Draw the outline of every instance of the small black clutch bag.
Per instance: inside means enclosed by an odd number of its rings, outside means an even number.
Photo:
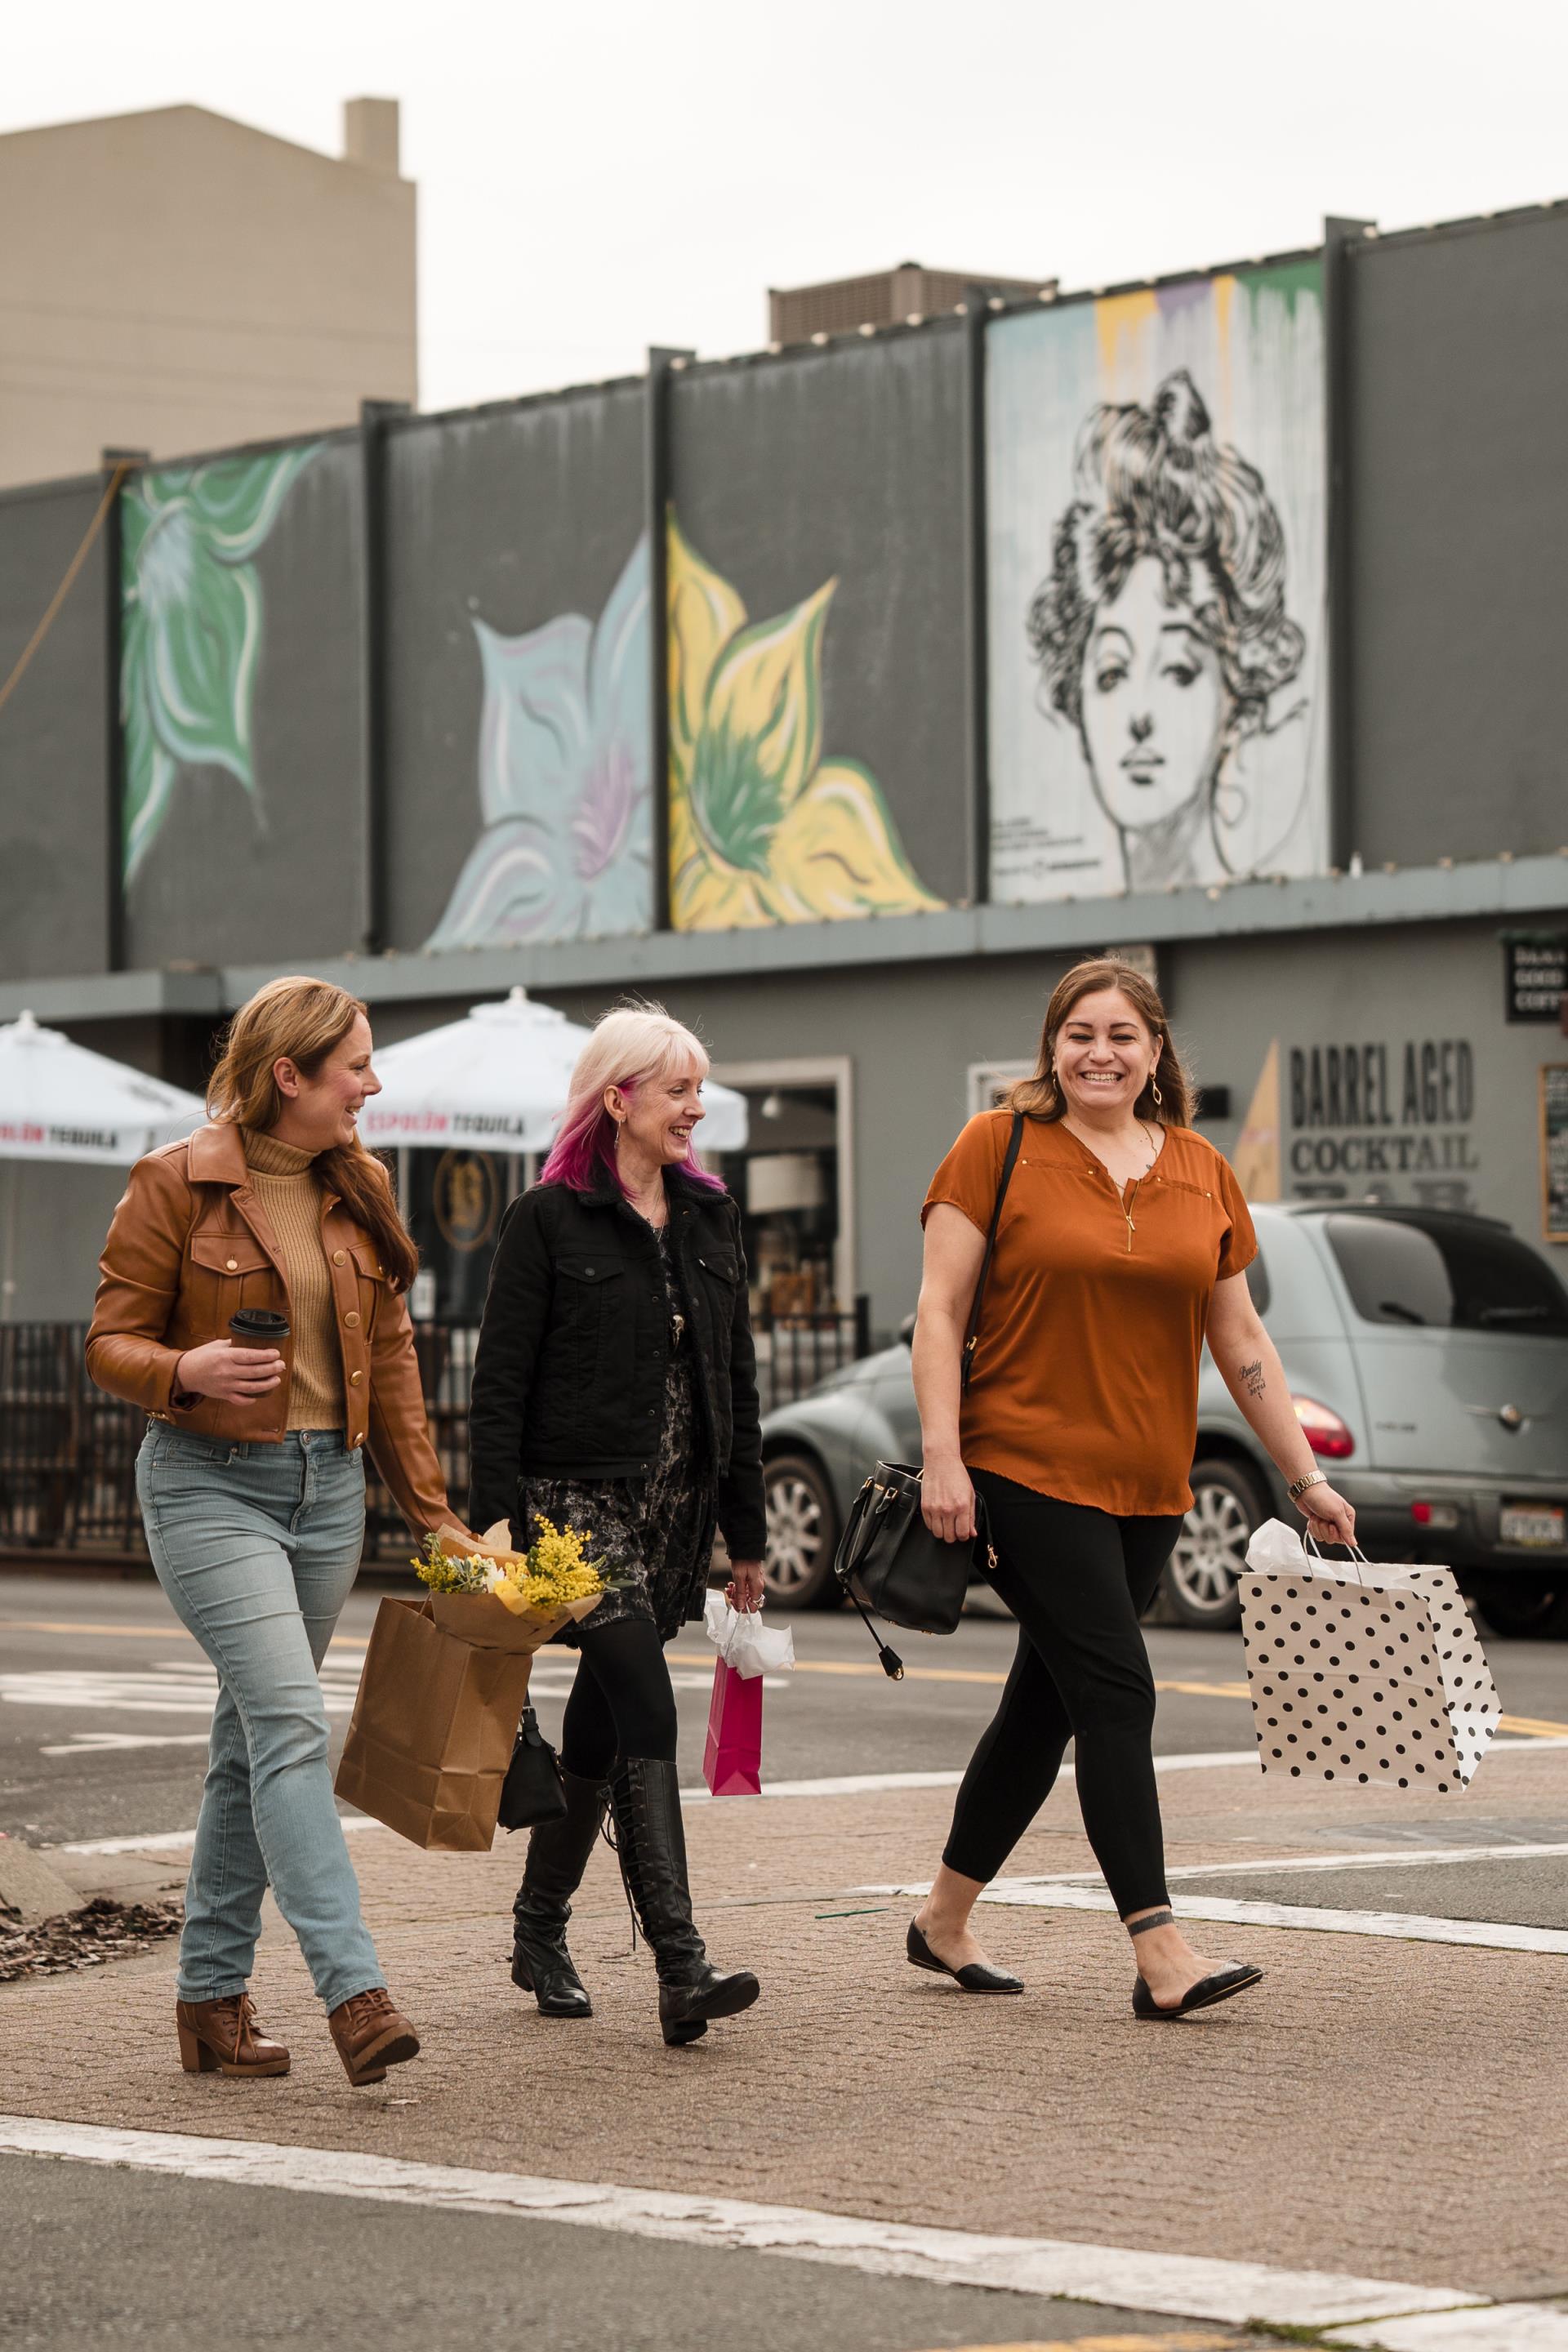
[[[555,1753],[540,1730],[534,1708],[524,1706],[512,1756],[502,1787],[498,1821],[508,1832],[536,1825],[564,1814],[567,1809]]]

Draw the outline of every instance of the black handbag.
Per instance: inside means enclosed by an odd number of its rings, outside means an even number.
[[[902,1661],[877,1634],[869,1612],[902,1627],[931,1634],[950,1634],[959,1623],[980,1545],[989,1564],[994,1564],[981,1496],[975,1496],[977,1536],[965,1542],[948,1542],[932,1533],[923,1520],[921,1500],[921,1471],[910,1465],[879,1462],[855,1498],[835,1559],[835,1575],[877,1641],[880,1663],[890,1678],[902,1679]],[[966,1391],[970,1384],[985,1288],[1005,1195],[1020,1150],[1025,1116],[1016,1112],[1000,1176],[961,1357],[961,1388]]]
[[[524,1706],[513,1752],[502,1786],[498,1818],[500,1824],[510,1832],[536,1825],[565,1814],[567,1807],[555,1752],[541,1732],[533,1707]]]

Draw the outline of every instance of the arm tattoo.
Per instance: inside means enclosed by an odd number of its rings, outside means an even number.
[[[1261,1360],[1256,1360],[1239,1367],[1239,1376],[1251,1397],[1259,1397],[1264,1393],[1266,1385]]]

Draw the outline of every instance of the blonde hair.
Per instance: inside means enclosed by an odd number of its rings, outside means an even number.
[[[268,1133],[282,1115],[285,1100],[275,1077],[276,1062],[287,1058],[306,1078],[312,1078],[361,1015],[369,1016],[366,1004],[333,984],[305,976],[284,976],[268,982],[243,1005],[229,1023],[205,1094],[209,1118]],[[375,1241],[395,1287],[405,1290],[418,1268],[417,1251],[399,1214],[385,1170],[358,1139],[320,1154],[314,1165],[325,1184],[338,1193],[356,1221]]]
[[[557,1138],[539,1178],[542,1184],[563,1183],[579,1191],[592,1190],[608,1175],[618,1182],[614,1163],[615,1123],[604,1102],[605,1094],[611,1086],[628,1093],[640,1083],[665,1078],[680,1069],[695,1068],[700,1076],[707,1076],[710,1059],[698,1036],[655,1003],[635,1002],[615,1007],[599,1019],[574,1069]],[[700,1183],[722,1191],[721,1181],[702,1166],[693,1145],[685,1162],[687,1173]]]
[[[1133,1108],[1136,1116],[1171,1126],[1190,1126],[1194,1107],[1194,1088],[1171,1036],[1166,1012],[1157,988],[1141,971],[1113,956],[1080,961],[1059,981],[1047,1003],[1035,1075],[1013,1086],[1005,1107],[1047,1122],[1060,1119],[1068,1109],[1055,1076],[1055,1045],[1060,1028],[1085,996],[1115,989],[1124,995],[1161,1045],[1155,1066]],[[1156,1103],[1152,1090],[1157,1085],[1162,1099]]]

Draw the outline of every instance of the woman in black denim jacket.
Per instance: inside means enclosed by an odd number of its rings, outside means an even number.
[[[760,1606],[765,1528],[754,1363],[737,1205],[693,1151],[708,1058],[696,1037],[655,1007],[606,1014],[577,1064],[559,1139],[537,1183],[510,1210],[498,1244],[477,1356],[470,1407],[470,1525],[509,1520],[520,1547],[534,1538],[541,1519],[583,1531],[611,1589],[586,1619],[562,1636],[583,1654],[564,1717],[561,1757],[567,1813],[531,1832],[526,1870],[514,1906],[513,1979],[549,2017],[588,2017],[592,2004],[570,1958],[563,1934],[608,1793],[626,1882],[658,1964],[664,2040],[683,2044],[758,1998],[754,1975],[714,1970],[692,1921],[676,1770],[676,1709],[663,1646],[687,1620],[700,1618],[716,1525],[722,1528],[733,1566],[729,1597],[738,1609]]]

